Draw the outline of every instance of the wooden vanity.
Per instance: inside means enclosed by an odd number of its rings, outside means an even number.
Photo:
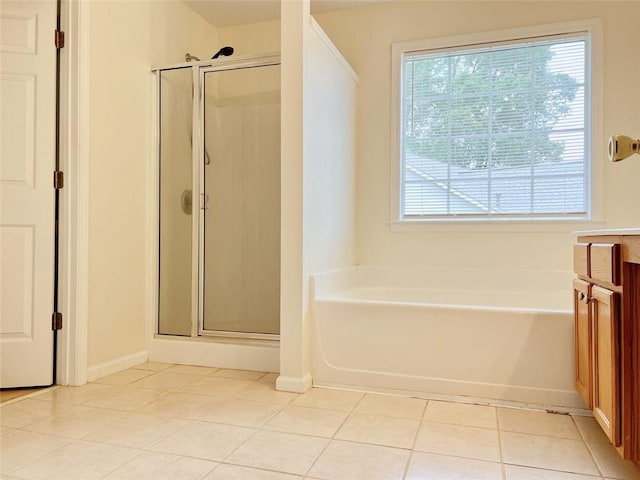
[[[588,406],[593,410],[594,416],[620,454],[640,468],[640,228],[577,232],[577,242],[574,246],[574,270],[578,278],[574,280],[575,351],[575,385],[578,392]]]

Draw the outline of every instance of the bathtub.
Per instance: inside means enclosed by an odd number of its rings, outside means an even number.
[[[585,408],[573,387],[574,351],[571,285],[572,273],[548,272],[356,267],[313,276],[311,301],[314,385],[388,392],[398,392],[428,398],[468,397],[476,401],[525,404],[572,409]]]

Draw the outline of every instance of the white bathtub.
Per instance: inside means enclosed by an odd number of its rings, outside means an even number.
[[[313,376],[315,385],[403,392],[425,397],[466,396],[481,399],[571,408],[585,408],[573,388],[573,317],[571,311],[571,274],[566,272],[542,272],[404,269],[373,267],[357,267],[314,276],[313,283]]]

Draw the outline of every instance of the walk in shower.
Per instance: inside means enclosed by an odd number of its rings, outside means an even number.
[[[277,55],[229,58],[162,67],[155,70],[158,95],[158,335],[191,336],[210,336],[251,341],[278,341],[279,335],[280,301],[280,61]]]

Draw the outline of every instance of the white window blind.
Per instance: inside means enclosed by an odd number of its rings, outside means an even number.
[[[403,220],[439,218],[586,218],[589,210],[589,151],[586,71],[587,35],[580,34],[567,37],[555,37],[443,50],[405,52],[402,57],[401,154],[401,216]]]

